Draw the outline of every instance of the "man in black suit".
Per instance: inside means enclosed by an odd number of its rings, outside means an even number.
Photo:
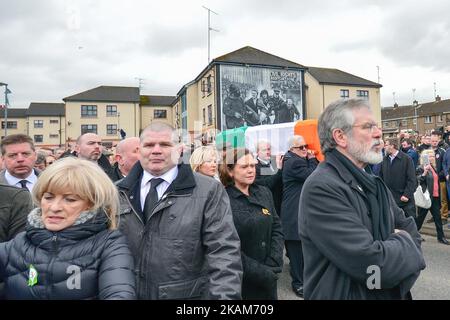
[[[405,153],[399,150],[399,143],[397,139],[387,139],[385,142],[385,150],[386,154],[383,159],[380,172],[380,176],[390,190],[394,198],[397,205],[405,212],[406,216],[416,217],[416,209],[413,195],[417,186],[417,182],[414,165],[412,159]]]
[[[282,178],[283,184],[283,193],[281,211],[281,219],[285,242],[286,251],[290,261],[290,272],[292,280],[291,284],[294,292],[298,297],[303,297],[304,271],[304,263],[302,245],[299,233],[299,202],[304,183],[317,167],[318,162],[313,153],[308,150],[308,146],[303,137],[295,134],[289,141],[289,150],[284,157]]]
[[[281,212],[282,192],[283,187],[282,178],[282,161],[283,157],[282,155],[272,156],[271,145],[268,141],[260,140],[257,144],[257,151],[256,178],[255,183],[268,187],[272,193],[274,203],[278,216]]]

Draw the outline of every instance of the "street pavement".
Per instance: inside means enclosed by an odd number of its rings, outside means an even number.
[[[450,246],[448,246],[438,243],[436,237],[423,235],[425,242],[422,242],[422,248],[427,266],[421,273],[412,290],[413,299],[418,300],[450,300]],[[278,281],[278,298],[281,300],[302,300],[293,293],[291,289],[291,282],[289,272],[289,261],[285,255],[283,272]]]

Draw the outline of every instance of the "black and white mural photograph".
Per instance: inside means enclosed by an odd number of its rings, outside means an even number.
[[[303,119],[302,96],[302,76],[301,71],[263,68],[254,67],[225,66],[220,66],[220,94],[222,122],[222,130],[226,130],[246,126],[253,126],[267,124],[274,124],[291,122]]]

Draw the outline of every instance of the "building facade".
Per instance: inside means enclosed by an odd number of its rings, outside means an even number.
[[[308,118],[315,119],[319,117],[322,112],[330,103],[339,99],[355,98],[367,99],[372,108],[377,122],[381,123],[381,114],[380,91],[382,85],[356,76],[340,70],[327,68],[308,67],[305,77],[306,87],[306,101]]]
[[[63,100],[66,106],[66,119],[67,141],[69,143],[74,142],[82,134],[91,132],[99,135],[106,146],[109,147],[115,144],[122,139],[121,130],[124,132],[126,137],[138,136],[141,125],[141,113],[139,88],[135,87],[125,87],[101,86],[64,98]]]
[[[55,147],[64,146],[66,139],[64,122],[65,124],[65,105],[62,103],[31,103],[27,109],[8,109],[8,125],[7,134],[27,134],[32,138],[36,147]],[[4,120],[2,120],[2,139],[4,135]],[[1,111],[0,116],[4,118],[4,110]]]
[[[1,124],[1,130],[0,134],[2,139],[5,135],[5,127],[6,125],[6,134],[28,134],[27,117],[27,113],[26,115],[28,109],[23,108],[21,109],[12,109],[8,108],[7,113],[7,126],[5,123],[5,109],[0,110]]]
[[[377,121],[381,121],[380,91],[381,85],[376,83],[336,69],[308,67],[273,55],[251,47],[244,47],[215,59],[192,81],[181,88],[174,103],[174,126],[189,133],[192,139],[206,138],[208,142],[212,141],[217,132],[244,125],[250,126],[259,124],[280,123],[305,119],[317,119],[326,106],[337,99],[346,98],[360,98],[367,99],[372,107]],[[272,113],[269,118],[255,123],[250,118],[232,123],[227,123],[227,103],[242,106],[243,101],[245,110],[249,110],[246,106],[253,106],[252,99],[260,105],[254,111],[260,110],[262,104],[276,110],[275,92],[277,89],[283,102],[295,106],[295,110],[291,108],[290,114],[281,121]],[[237,92],[241,102],[228,98],[232,95],[232,91]],[[265,92],[267,98],[263,98]]]
[[[443,101],[438,95],[435,100],[436,101],[420,104],[416,101],[411,105],[401,106],[395,105],[392,107],[387,107],[382,109],[382,130],[384,138],[395,137],[402,132],[409,132],[418,135],[429,134],[435,130],[444,130],[446,126],[450,125],[450,99],[444,100]]]
[[[176,96],[167,96],[145,95],[140,95],[140,115],[141,113],[140,130],[141,130],[147,126],[153,121],[163,122],[172,125],[174,124],[173,109],[173,104]]]
[[[251,47],[245,47],[216,58],[192,81],[182,87],[178,93],[174,105],[175,119],[174,124],[177,128],[189,133],[191,138],[196,140],[201,138],[211,142],[219,131],[227,130],[245,125],[250,126],[265,124],[280,123],[303,119],[305,115],[304,92],[304,66]],[[283,118],[280,111],[283,107],[286,111]],[[289,100],[289,112],[286,105]]]

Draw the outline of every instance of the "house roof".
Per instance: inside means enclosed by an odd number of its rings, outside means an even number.
[[[353,86],[374,87],[379,88],[383,85],[365,79],[346,72],[342,71],[338,69],[325,68],[313,67],[308,66],[308,71],[319,83],[323,84],[327,84],[348,85]]]
[[[36,103],[32,102],[29,107],[27,113],[28,116],[65,116],[65,104],[63,103]]]
[[[436,101],[420,104],[418,104],[416,108],[412,105],[401,106],[395,107],[386,107],[381,109],[381,116],[382,120],[399,119],[401,118],[414,117],[416,111],[418,117],[448,113],[450,113],[450,98],[445,100]]]
[[[99,87],[92,89],[70,96],[63,99],[63,101],[84,101],[88,102],[92,101],[97,102],[134,102],[139,103],[140,101],[139,87],[131,87],[109,86],[99,86]]]
[[[176,98],[176,96],[168,96],[148,95],[141,95],[140,98],[140,104],[144,106],[172,106]]]
[[[250,46],[247,46],[239,49],[216,58],[212,62],[221,63],[219,62],[231,63],[235,63],[253,65],[273,66],[278,67],[283,67],[301,69],[305,69],[305,66],[299,64],[282,58],[257,49]]]
[[[7,114],[8,118],[26,118],[28,109],[24,108],[8,108],[8,110]],[[5,110],[1,108],[0,113],[1,121],[4,121]]]

